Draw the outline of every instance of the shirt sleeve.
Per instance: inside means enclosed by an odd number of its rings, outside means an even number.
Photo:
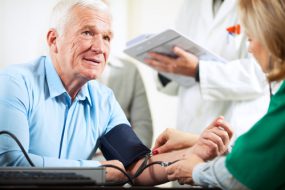
[[[40,167],[76,167],[83,166],[96,167],[100,165],[99,161],[89,160],[71,160],[61,159],[37,155],[38,154],[29,152],[29,122],[27,118],[30,112],[30,104],[29,95],[28,86],[27,82],[19,77],[13,77],[6,75],[1,75],[0,78],[0,131],[7,131],[15,135],[22,145],[35,166]],[[23,166],[27,167],[31,166],[25,157],[19,146],[16,144],[15,140],[3,133],[0,137],[0,166]]]
[[[28,153],[28,155],[32,162],[36,167],[97,167],[101,165],[102,164],[98,161],[92,160],[77,160],[65,159],[61,159],[50,157],[41,156],[34,154]],[[31,166],[25,157],[22,151],[18,150],[12,150],[14,151],[10,151],[6,152],[0,156],[0,165],[3,166],[14,166],[29,167]],[[6,142],[10,142],[15,148],[16,149],[17,148],[15,143],[11,140],[10,140]]]
[[[105,131],[105,133],[107,133],[114,127],[121,124],[126,124],[130,126],[131,126],[128,120],[127,119],[125,114],[115,97],[113,93],[110,93],[109,96],[108,103],[110,107],[109,120],[108,125]]]
[[[213,100],[231,101],[248,100],[254,99],[263,95],[268,91],[268,83],[266,77],[261,68],[254,59],[247,58],[249,59],[231,61],[225,64],[217,62],[211,61],[200,61],[199,67],[200,77],[200,81],[201,93],[204,99]]]
[[[246,187],[234,178],[229,172],[225,166],[225,157],[219,157],[212,161],[200,164],[194,167],[193,173],[192,175],[194,183],[197,185],[210,188],[217,187],[224,189],[231,189],[248,190],[248,188]]]

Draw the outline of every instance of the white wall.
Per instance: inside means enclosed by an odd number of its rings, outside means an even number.
[[[58,0],[0,0],[0,7],[0,68],[10,64],[27,62],[47,52],[47,47],[45,39],[49,21],[49,15],[52,8]],[[137,35],[144,33],[155,33],[172,26],[178,10],[183,0],[110,0],[111,8],[113,13],[115,37],[112,50],[115,54],[120,54],[125,46],[126,41]],[[165,127],[173,127],[175,123],[176,111],[176,99],[157,92],[154,81],[154,74],[152,70],[140,63],[136,63],[139,67],[146,85],[154,121],[154,131],[156,137]]]
[[[42,0],[1,0],[0,3],[0,43],[0,66],[28,61],[33,59],[37,56],[43,53],[46,49],[45,34],[48,24],[50,11],[53,5],[56,0],[50,0],[46,1]]]

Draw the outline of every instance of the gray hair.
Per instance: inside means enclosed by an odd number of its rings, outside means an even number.
[[[99,0],[60,0],[53,9],[51,16],[50,24],[50,28],[52,28],[56,29],[59,34],[62,34],[63,32],[64,27],[70,17],[70,11],[76,6],[80,6],[92,9],[93,10],[108,10],[109,8],[103,1]]]

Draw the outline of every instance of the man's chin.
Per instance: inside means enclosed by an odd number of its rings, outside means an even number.
[[[103,69],[101,68],[94,68],[96,69],[92,68],[93,69],[88,68],[86,69],[85,67],[85,69],[81,71],[81,76],[87,80],[87,81],[91,80],[95,80],[99,78],[101,75],[103,71]]]
[[[95,72],[97,73],[92,73],[85,75],[85,76],[88,82],[90,80],[95,80],[99,78],[101,76],[102,72]]]

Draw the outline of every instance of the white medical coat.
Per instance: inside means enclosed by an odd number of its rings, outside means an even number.
[[[214,18],[213,14],[212,1],[208,0],[185,0],[177,22],[177,30],[181,33],[189,37],[208,49],[230,61],[226,63],[223,63],[200,60],[199,66],[200,82],[198,83],[192,78],[188,77],[183,82],[184,86],[173,83],[166,86],[162,91],[171,94],[178,94],[179,98],[177,118],[177,128],[184,131],[188,131],[200,134],[217,116],[224,115],[226,119],[233,127],[236,137],[245,132],[258,120],[266,113],[270,99],[269,95],[268,84],[264,73],[254,59],[250,59],[247,50],[247,40],[244,34],[236,36],[229,35],[226,28],[234,25],[239,24],[237,13],[235,0],[225,0]]]

